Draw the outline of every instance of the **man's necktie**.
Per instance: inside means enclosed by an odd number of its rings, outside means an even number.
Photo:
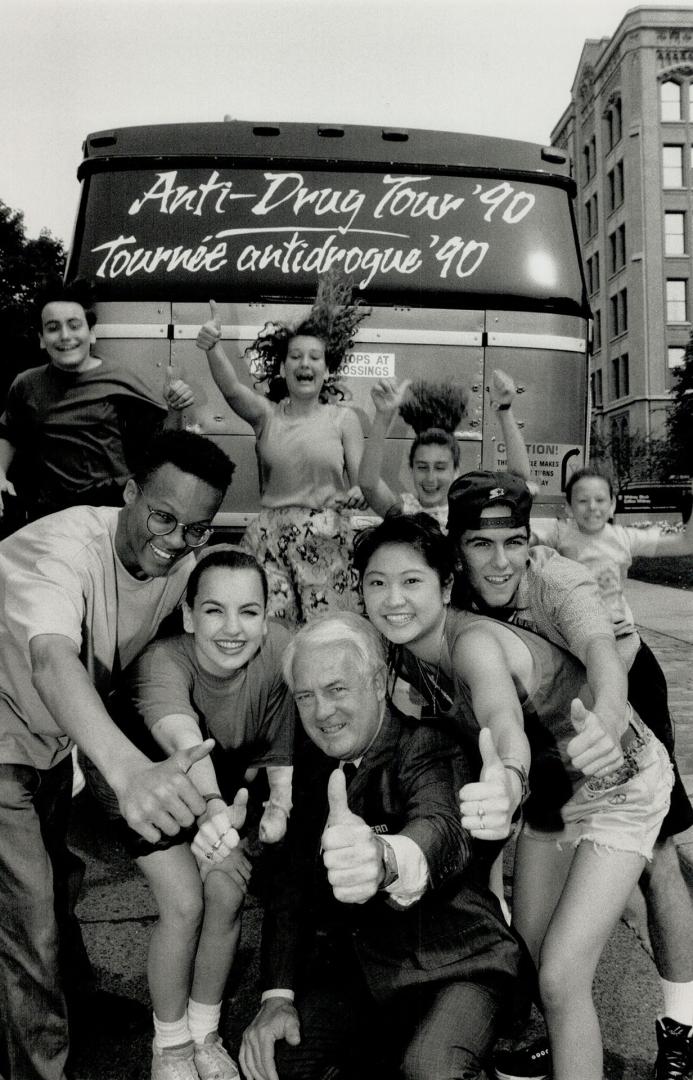
[[[357,766],[352,762],[344,762],[343,769],[347,790],[357,772]]]

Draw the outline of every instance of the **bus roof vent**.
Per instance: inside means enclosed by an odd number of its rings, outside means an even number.
[[[406,142],[409,138],[409,134],[407,131],[400,129],[382,129],[381,135],[383,140],[397,142]]]
[[[101,148],[115,145],[117,141],[115,134],[111,132],[105,132],[97,136],[92,137],[89,141],[91,147],[96,148]]]
[[[320,127],[318,130],[318,135],[325,138],[340,138],[344,137],[344,131],[342,128],[334,127]]]
[[[547,146],[542,148],[541,155],[542,160],[553,163],[562,164],[566,164],[568,159],[564,151],[556,147]]]
[[[252,130],[254,135],[264,137],[275,137],[280,135],[280,131],[279,127],[266,125],[264,126],[254,126]]]

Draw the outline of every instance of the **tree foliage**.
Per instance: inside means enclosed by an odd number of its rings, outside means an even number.
[[[667,481],[672,473],[670,449],[667,439],[647,437],[636,431],[628,436],[613,436],[609,437],[596,433],[593,429],[590,440],[590,464],[604,467],[611,475],[618,490],[629,483],[652,481]]]
[[[36,239],[27,239],[22,213],[12,209],[0,200],[0,340],[2,344],[0,351],[0,400],[4,400],[6,390],[18,372],[41,362],[36,330],[32,323],[32,305],[43,279],[64,273],[66,255],[61,242],[44,229]]]
[[[677,370],[676,381],[672,391],[673,404],[667,418],[667,429],[671,472],[687,476],[693,475],[693,331],[692,329],[685,351],[683,364]]]

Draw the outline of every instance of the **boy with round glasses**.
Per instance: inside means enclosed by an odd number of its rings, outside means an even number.
[[[150,843],[190,825],[205,809],[205,801],[186,774],[191,765],[211,749],[212,742],[177,752],[163,762],[152,762],[127,739],[110,717],[105,704],[118,673],[140,653],[181,598],[195,560],[191,549],[203,543],[232,476],[233,464],[209,439],[186,432],[168,432],[153,440],[135,477],[125,483],[122,508],[75,506],[32,523],[0,544],[0,881],[0,1000],[3,1004],[3,1023],[0,1029],[0,1073],[8,1080],[62,1080],[69,1047],[66,994],[71,988],[65,945],[77,935],[67,886],[71,863],[66,837],[72,786],[71,748],[76,743],[114,790],[123,818]]]

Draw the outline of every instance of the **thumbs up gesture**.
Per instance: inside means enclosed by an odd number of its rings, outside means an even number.
[[[344,773],[339,769],[335,769],[330,776],[328,783],[328,795],[329,813],[322,839],[323,860],[329,881],[336,899],[345,903],[364,903],[376,894],[385,876],[381,844],[363,819],[349,810]]]
[[[574,699],[571,704],[571,721],[577,734],[567,744],[566,751],[574,768],[580,771],[587,776],[605,776],[612,772],[623,764],[623,755],[620,743],[614,736],[599,715],[587,709],[579,699]]]
[[[245,824],[249,791],[242,787],[236,794],[232,806],[226,806],[221,799],[209,804],[211,810],[199,819],[199,828],[191,844],[191,849],[198,859],[204,858],[212,862],[222,862],[240,842],[239,830]]]
[[[209,300],[211,317],[200,329],[197,336],[196,343],[197,347],[204,351],[208,351],[218,344],[222,335],[221,320],[215,300]]]
[[[503,839],[509,835],[513,816],[520,802],[522,794],[520,781],[516,774],[505,767],[497,752],[491,731],[487,728],[482,728],[479,735],[479,748],[482,763],[479,782],[466,784],[460,789],[459,797],[462,826],[478,839],[487,840]]]

